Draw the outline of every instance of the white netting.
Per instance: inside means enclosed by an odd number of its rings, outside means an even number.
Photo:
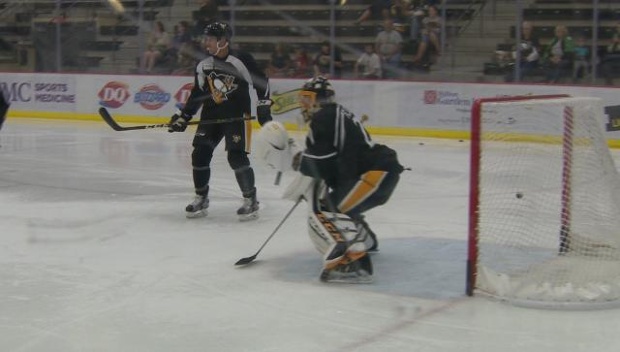
[[[594,306],[598,303],[606,305],[620,298],[620,179],[605,140],[600,100],[593,98],[563,98],[557,99],[484,103],[481,110],[480,166],[478,216],[478,254],[475,290],[518,303],[548,306]]]

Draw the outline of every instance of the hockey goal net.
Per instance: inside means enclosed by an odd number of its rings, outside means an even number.
[[[482,293],[519,305],[555,308],[592,308],[618,304],[620,296],[620,179],[605,138],[603,124],[603,108],[600,99],[557,95],[491,98],[475,100],[472,110],[469,230],[467,278],[467,294]]]

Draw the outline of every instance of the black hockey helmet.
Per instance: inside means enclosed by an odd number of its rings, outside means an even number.
[[[207,25],[204,30],[204,35],[216,37],[218,41],[222,38],[226,38],[227,41],[230,41],[233,35],[231,26],[228,23],[216,21]]]

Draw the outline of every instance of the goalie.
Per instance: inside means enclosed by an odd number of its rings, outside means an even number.
[[[329,81],[320,76],[307,81],[301,89],[299,99],[304,119],[309,125],[304,151],[296,153],[293,159],[293,169],[300,171],[306,177],[299,177],[289,188],[285,194],[285,198],[296,199],[301,195],[310,203],[309,224],[309,234],[315,245],[324,255],[324,265],[321,280],[327,282],[340,282],[363,283],[372,281],[372,264],[367,252],[378,250],[377,238],[364,219],[364,212],[387,202],[394,190],[404,169],[399,162],[395,151],[387,146],[373,142],[359,119],[342,106],[334,102],[335,92]]]

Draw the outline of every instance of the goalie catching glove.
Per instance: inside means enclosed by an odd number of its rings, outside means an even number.
[[[264,163],[281,172],[285,172],[291,169],[291,162],[293,155],[298,149],[293,139],[290,138],[284,125],[277,121],[267,121],[261,128],[256,135],[253,153],[256,157],[256,159]]]
[[[168,132],[184,132],[188,126],[188,122],[190,121],[192,117],[190,115],[180,112],[174,114],[171,118],[169,123]]]

